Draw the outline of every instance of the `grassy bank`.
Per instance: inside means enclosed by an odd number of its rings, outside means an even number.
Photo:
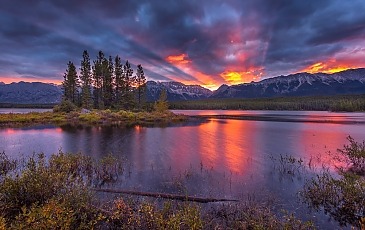
[[[218,109],[237,110],[295,110],[299,111],[303,110],[310,111],[344,111],[348,112],[359,111],[365,111],[365,95],[343,95],[341,96],[325,96],[291,97],[269,98],[239,99],[230,98],[224,99],[211,99],[187,101],[174,102],[170,103],[170,109],[181,109],[204,110],[210,109],[214,110]]]
[[[184,121],[187,117],[180,115],[176,115],[168,111],[164,112],[134,112],[126,111],[96,110],[90,112],[84,113],[77,111],[67,113],[57,112],[47,112],[41,113],[33,112],[25,114],[17,114],[13,113],[7,114],[0,114],[0,126],[10,127],[11,126],[24,126],[38,124],[70,125],[119,125],[123,126],[142,125],[150,125]]]

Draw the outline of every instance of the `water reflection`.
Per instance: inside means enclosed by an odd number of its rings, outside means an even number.
[[[35,152],[43,152],[47,155],[58,152],[60,148],[66,152],[82,152],[95,158],[100,158],[110,153],[125,158],[127,162],[126,175],[122,182],[116,186],[131,189],[156,192],[173,192],[188,193],[192,195],[214,196],[231,198],[243,196],[248,193],[260,194],[265,193],[281,200],[283,204],[291,205],[295,211],[296,192],[303,186],[305,174],[286,177],[277,173],[274,160],[286,155],[302,158],[307,164],[311,161],[314,166],[320,167],[324,164],[333,166],[333,159],[327,152],[333,153],[345,143],[348,134],[359,141],[365,140],[364,124],[346,124],[261,121],[254,121],[223,119],[210,119],[201,121],[200,119],[165,127],[143,127],[137,126],[133,128],[111,127],[65,127],[40,126],[28,128],[8,128],[0,129],[0,151],[4,151],[9,155],[16,157],[23,155],[29,155]],[[363,114],[328,114],[321,112],[285,112],[285,116],[301,117],[308,116],[312,119],[336,119],[347,120],[362,119]],[[270,112],[271,114],[284,115],[283,112]]]

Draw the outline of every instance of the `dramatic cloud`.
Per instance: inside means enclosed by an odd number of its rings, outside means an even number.
[[[46,1],[36,0],[22,1],[18,0],[8,1],[2,0],[0,11],[0,51],[0,81],[15,81],[26,80],[60,83],[69,59],[79,66],[83,50],[88,50],[93,59],[100,49],[107,55],[119,55],[125,60],[129,60],[133,65],[142,64],[149,80],[157,80],[162,81],[173,80],[215,88],[222,84],[235,84],[259,80],[263,78],[303,71],[312,72],[334,72],[350,68],[365,67],[365,2],[361,0],[344,1],[340,0],[274,0],[230,0],[224,1],[212,0],[192,1],[158,0],[150,1],[82,0],[76,1],[60,0]]]

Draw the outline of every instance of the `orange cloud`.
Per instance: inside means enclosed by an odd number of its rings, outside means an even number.
[[[179,81],[185,84],[198,84],[209,89],[214,90],[216,89],[222,84],[216,80],[211,76],[204,73],[198,70],[192,65],[191,66],[192,61],[187,57],[189,56],[185,54],[181,54],[179,55],[172,55],[168,56],[165,60],[170,63],[179,68],[185,72],[195,77],[196,81],[193,80],[189,81],[185,81],[175,76],[169,76],[169,78],[175,80],[175,81]]]
[[[301,70],[300,71],[300,72],[317,73],[321,72],[324,73],[334,73],[342,71],[353,68],[357,68],[361,67],[361,65],[352,63],[340,62],[334,59],[331,59],[331,60],[324,62],[319,62],[309,66]]]
[[[187,64],[191,62],[191,60],[189,60],[187,55],[185,54],[182,54],[178,55],[171,55],[166,58],[166,62],[167,61],[172,64]]]
[[[234,59],[233,63],[228,66],[225,71],[219,74],[220,78],[206,74],[196,69],[192,62],[186,54],[172,55],[166,57],[165,60],[170,63],[187,73],[195,77],[196,80],[183,81],[179,78],[175,76],[168,76],[169,78],[174,80],[183,82],[185,84],[199,84],[204,87],[214,90],[218,88],[222,84],[237,84],[250,82],[259,80],[263,74],[263,67],[259,66],[237,66],[237,60],[239,63],[243,63],[249,54],[249,52],[244,52],[244,50],[240,50],[240,45],[234,45],[233,49],[239,49],[235,52],[230,52],[231,58]],[[221,55],[227,55],[226,51],[221,50]],[[235,42],[232,40],[233,44]]]

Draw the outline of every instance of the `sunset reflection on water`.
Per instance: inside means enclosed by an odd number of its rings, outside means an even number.
[[[0,150],[13,157],[27,156],[42,152],[48,156],[59,151],[75,153],[81,152],[95,159],[99,159],[110,154],[122,158],[126,165],[126,173],[121,183],[116,186],[127,189],[156,192],[186,192],[192,195],[226,197],[236,197],[251,193],[257,194],[265,192],[283,200],[290,206],[295,199],[295,195],[302,186],[306,178],[312,176],[311,172],[304,171],[293,176],[277,169],[281,156],[290,156],[303,160],[305,166],[309,165],[317,171],[321,170],[323,166],[329,167],[331,172],[335,172],[338,165],[332,156],[346,143],[346,138],[349,134],[357,141],[365,140],[364,124],[326,123],[314,123],[297,120],[293,122],[243,120],[210,118],[201,120],[197,119],[164,127],[144,127],[138,126],[130,128],[122,127],[61,127],[43,126],[24,128],[6,128],[0,129]],[[258,111],[259,115],[294,118],[323,119],[340,121],[361,120],[364,115],[360,113],[344,113],[340,114],[320,112]],[[212,113],[216,114],[229,113],[229,111],[197,111],[197,113]],[[245,113],[253,115],[255,111],[237,111],[233,114],[240,114]]]

